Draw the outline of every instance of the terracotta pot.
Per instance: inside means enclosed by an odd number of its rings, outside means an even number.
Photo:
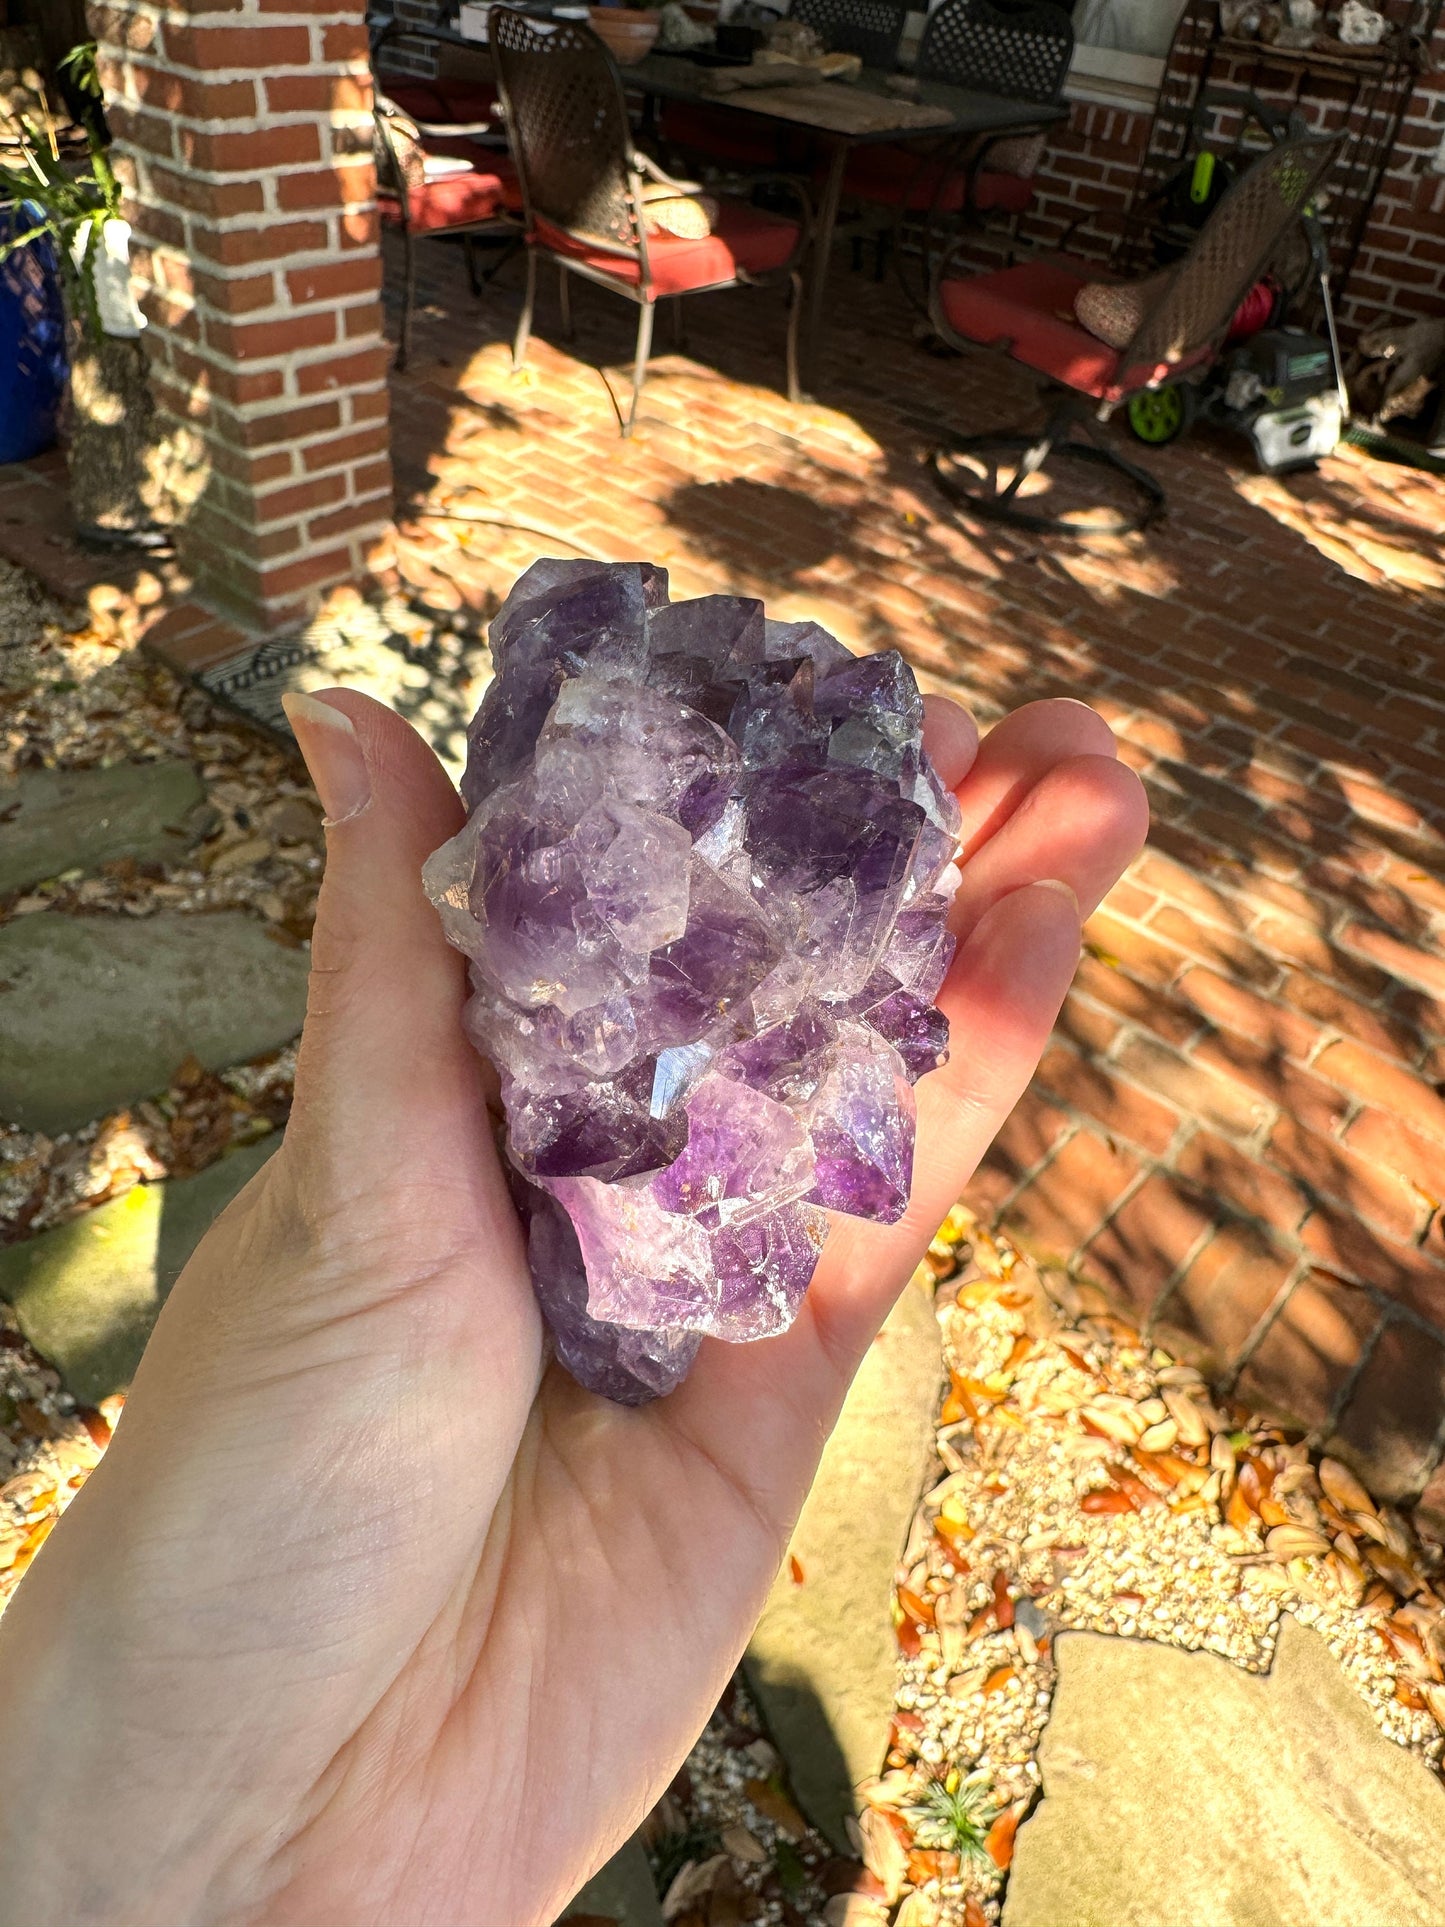
[[[619,65],[636,64],[650,52],[657,39],[660,29],[660,13],[647,9],[593,6],[589,9],[590,25],[608,47]]]

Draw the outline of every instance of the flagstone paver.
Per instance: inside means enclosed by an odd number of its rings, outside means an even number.
[[[192,1251],[218,1215],[281,1144],[278,1131],[228,1155],[195,1177],[133,1187],[121,1196],[36,1238],[0,1249],[0,1296],[14,1307],[22,1331],[37,1351],[58,1368],[69,1391],[89,1407],[129,1385],[159,1310]]]
[[[1040,1752],[1044,1800],[1018,1832],[1002,1927],[1338,1927],[1439,1927],[1445,1884],[1445,1790],[1423,1762],[1385,1739],[1320,1637],[1286,1615],[1270,1674],[1254,1676],[1213,1655],[1085,1633],[1065,1633],[1057,1642],[1059,1681]]]
[[[186,850],[189,839],[188,819],[204,799],[204,789],[191,763],[168,760],[79,770],[51,769],[22,771],[13,789],[0,785],[0,897],[71,869],[94,870],[112,859],[130,856],[138,861],[174,859]]]
[[[915,1284],[906,1290],[869,1352],[851,1390],[748,1650],[746,1672],[768,1726],[787,1756],[794,1789],[806,1813],[842,1853],[850,1850],[845,1820],[855,1811],[853,1788],[881,1766],[892,1711],[897,1661],[889,1607],[890,1591],[932,1445],[934,1415],[942,1367],[938,1324],[928,1295]]]
[[[585,1886],[562,1917],[562,1921],[608,1921],[618,1927],[662,1927],[663,1917],[645,1852],[639,1840],[632,1839]]]
[[[304,1012],[309,955],[273,942],[260,922],[238,912],[191,915],[65,917],[52,912],[27,916],[0,927],[0,1119],[50,1133],[66,1130],[165,1087],[176,1068],[191,1054],[210,1070],[245,1061],[283,1045],[299,1031]]]

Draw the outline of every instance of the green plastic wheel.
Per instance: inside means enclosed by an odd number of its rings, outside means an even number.
[[[1127,418],[1130,429],[1136,438],[1149,445],[1163,445],[1175,439],[1187,425],[1188,410],[1182,387],[1174,383],[1151,390],[1140,391],[1130,398],[1127,405]]]

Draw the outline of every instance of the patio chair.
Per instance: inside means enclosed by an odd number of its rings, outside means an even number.
[[[645,190],[649,178],[686,201],[688,184],[673,182],[633,146],[620,74],[610,51],[581,23],[540,21],[498,5],[490,14],[490,41],[524,202],[528,267],[526,297],[514,345],[514,367],[524,361],[534,315],[538,257],[548,254],[560,268],[564,327],[570,328],[568,275],[575,274],[637,303],[639,311],[631,406],[621,428],[625,437],[632,433],[644,384],[658,299],[787,281],[792,295],[786,345],[789,400],[798,400],[797,333],[801,304],[800,264],[809,238],[810,216],[806,193],[794,182],[780,181],[796,198],[800,212],[794,220],[735,199],[718,200],[710,231],[693,238],[668,232],[650,231]]]
[[[866,66],[891,71],[897,66],[900,43],[909,7],[906,0],[795,0],[788,16],[813,28],[829,52],[857,54]]]
[[[509,255],[505,254],[484,277],[478,270],[473,242],[478,234],[521,243],[521,190],[513,165],[506,153],[489,153],[475,142],[477,134],[493,131],[494,123],[420,122],[398,113],[396,103],[378,98],[375,114],[379,212],[384,223],[401,229],[405,252],[404,307],[395,368],[403,372],[410,358],[417,275],[416,243],[422,237],[461,237],[472,291],[477,296]]]
[[[972,139],[940,145],[882,144],[860,147],[850,158],[843,184],[844,193],[857,200],[896,210],[895,225],[909,214],[924,216],[924,286],[937,222],[964,212],[1004,214],[1014,231],[1034,197],[1032,179],[1044,150],[1046,135],[1041,131],[996,134],[976,148]],[[1024,0],[1005,9],[989,0],[945,0],[928,18],[915,64],[918,76],[1010,99],[1050,105],[1060,100],[1073,55],[1074,35],[1069,13],[1051,0]],[[878,272],[881,279],[888,235],[880,235]]]
[[[981,347],[1005,353],[1062,392],[1041,432],[953,437],[929,459],[943,492],[974,514],[1045,532],[1079,532],[1079,522],[1028,508],[1018,499],[1024,483],[1052,463],[1078,461],[1107,468],[1124,479],[1141,503],[1137,511],[1088,525],[1088,533],[1124,533],[1140,528],[1164,510],[1164,491],[1156,479],[1103,442],[1098,428],[1130,396],[1182,378],[1200,378],[1222,345],[1237,311],[1312,198],[1336,157],[1339,141],[1301,135],[1285,139],[1255,160],[1220,202],[1183,258],[1142,283],[1119,283],[1121,311],[1137,315],[1122,348],[1112,348],[1077,322],[1074,303],[1081,289],[1102,279],[1096,266],[1065,255],[1040,258],[964,280],[949,273],[952,253],[942,261],[932,287],[931,316],[942,340],[962,351]],[[973,466],[973,477],[965,482],[943,465],[950,457]],[[1070,439],[1076,425],[1087,439]],[[1012,476],[1000,480],[1011,459]]]

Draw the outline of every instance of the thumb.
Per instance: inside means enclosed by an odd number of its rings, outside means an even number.
[[[396,1163],[399,1140],[419,1159],[471,1127],[484,1107],[481,1065],[466,1043],[459,1020],[466,989],[462,959],[447,943],[421,885],[425,857],[459,829],[463,811],[452,785],[430,748],[399,715],[359,692],[333,689],[283,698],[286,711],[326,814],[326,866],[312,941],[312,965],[290,1137],[309,1172],[323,1174],[330,1197],[365,1196]]]

